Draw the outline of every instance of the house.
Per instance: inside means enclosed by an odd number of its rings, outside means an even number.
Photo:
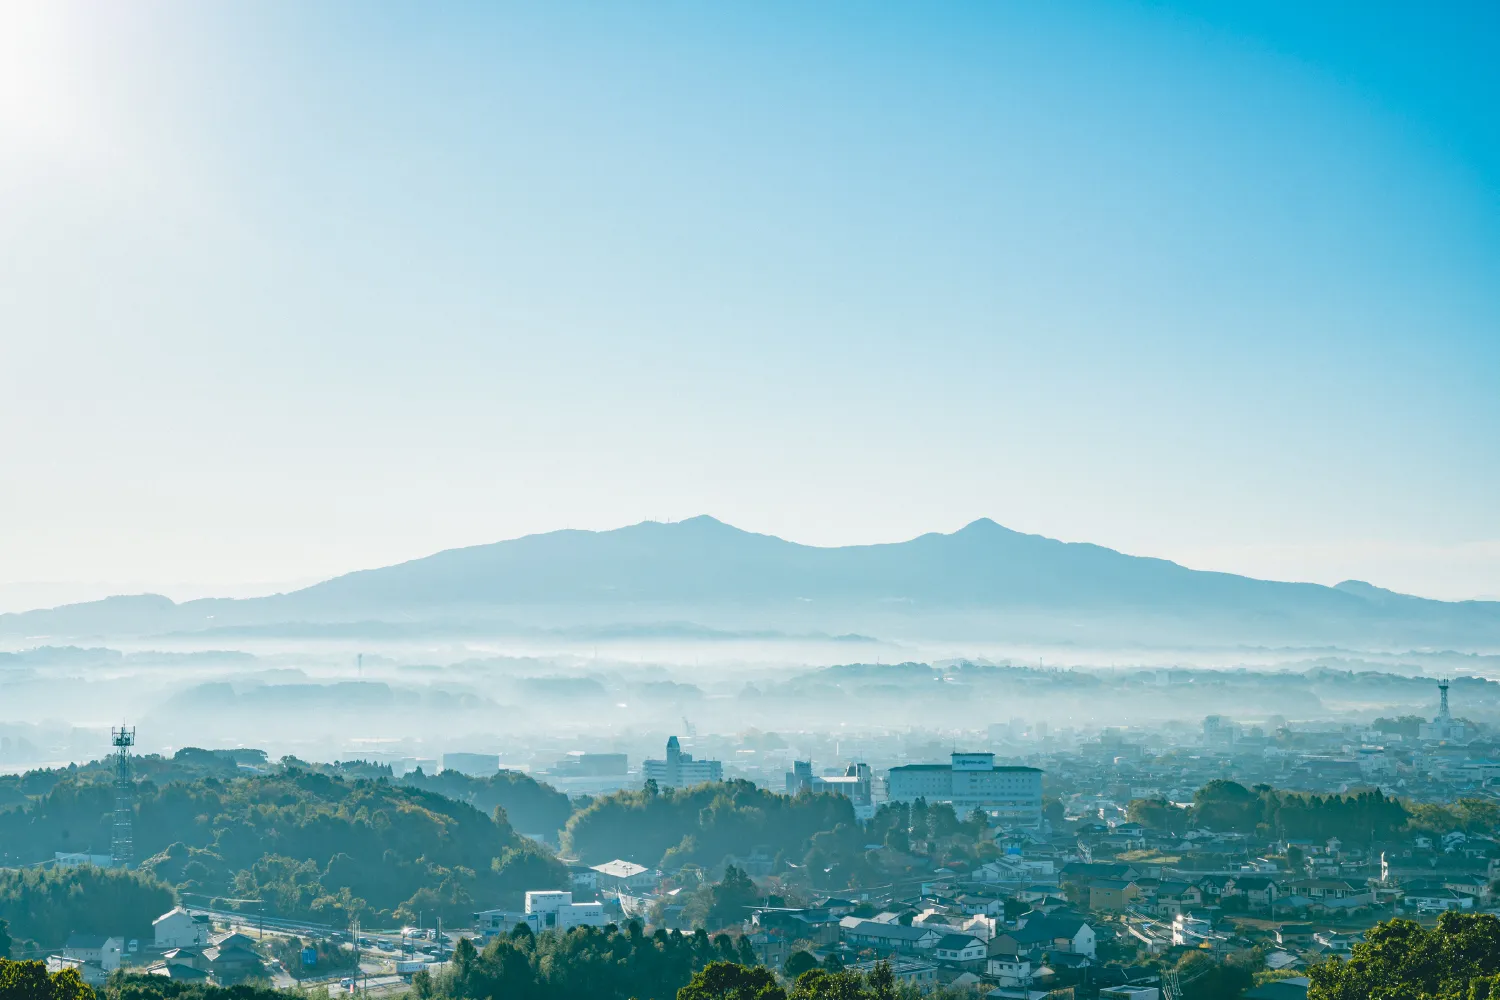
[[[898,922],[889,923],[852,917],[843,917],[840,922],[840,933],[845,942],[857,948],[868,947],[880,952],[899,953],[932,952],[944,935],[935,929],[902,925]]]
[[[224,985],[230,985],[254,978],[266,977],[266,970],[264,962],[256,950],[254,941],[244,934],[234,933],[219,942],[217,946],[204,952],[214,979]]]
[[[818,945],[825,946],[836,944],[839,939],[839,918],[821,905],[813,908],[758,908],[751,911],[751,921],[753,926],[781,933],[795,940],[809,940]]]
[[[1402,904],[1404,909],[1421,913],[1441,912],[1448,910],[1468,911],[1474,908],[1476,898],[1471,894],[1457,891],[1445,886],[1428,883],[1414,883],[1404,887]]]
[[[998,931],[989,944],[990,956],[1012,953],[1028,956],[1038,956],[1044,953],[1067,953],[1078,954],[1093,958],[1096,954],[1096,933],[1088,923],[1075,915],[1060,913],[1047,915],[1040,914],[1028,916],[1024,925],[1013,930]]]
[[[1482,873],[1474,872],[1472,873],[1443,875],[1442,880],[1443,886],[1461,893],[1473,896],[1477,902],[1488,900],[1490,893],[1490,879]]]
[[[1028,920],[1026,930],[1034,929],[1045,934],[1050,942],[1049,951],[1083,955],[1093,959],[1096,955],[1097,935],[1093,927],[1085,920],[1074,914],[1054,913],[1046,916],[1039,926],[1032,920]]]
[[[783,933],[767,931],[751,931],[743,934],[743,939],[749,943],[754,954],[764,966],[779,968],[783,966],[792,953],[792,939]]]
[[[1283,923],[1276,928],[1275,937],[1277,944],[1283,947],[1304,946],[1312,942],[1314,930],[1313,925],[1309,923]]]
[[[997,982],[1002,987],[1028,986],[1032,978],[1032,966],[1029,960],[1021,956],[1013,954],[998,954],[989,956],[986,962],[986,975]]]
[[[617,859],[592,867],[598,888],[605,891],[628,892],[650,891],[656,887],[660,879],[660,872],[632,862]]]
[[[145,970],[147,974],[162,976],[177,982],[192,983],[209,983],[209,976],[208,972],[187,964],[163,961],[148,966]]]
[[[1234,876],[1218,874],[1212,874],[1201,877],[1197,882],[1205,904],[1218,903],[1230,883],[1234,880]]]
[[[1299,956],[1287,951],[1278,949],[1268,952],[1265,957],[1265,963],[1268,970],[1277,972],[1288,969],[1304,969],[1307,963]]]
[[[1135,881],[1119,879],[1099,879],[1089,883],[1089,909],[1099,911],[1122,912],[1141,895],[1141,889]]]
[[[1055,864],[1051,859],[1035,858],[1026,858],[1018,854],[1007,854],[982,865],[973,872],[972,880],[989,883],[1006,882],[1034,882],[1053,878],[1056,874]]]
[[[46,967],[49,974],[54,974],[70,969],[76,972],[85,985],[97,988],[105,985],[108,980],[110,973],[103,970],[97,963],[85,962],[80,959],[68,957],[64,955],[49,955],[46,961]]]
[[[973,915],[998,916],[1004,913],[1004,898],[996,896],[982,896],[970,894],[965,894],[958,897],[956,901],[957,906],[966,914]]]
[[[1156,889],[1153,908],[1156,913],[1165,916],[1173,916],[1201,906],[1204,902],[1201,890],[1197,885],[1183,882],[1161,882]]]
[[[1319,905],[1331,909],[1349,909],[1372,904],[1374,900],[1373,892],[1367,887],[1356,887],[1341,879],[1316,878],[1297,880],[1286,885],[1289,905]]]
[[[1243,896],[1250,907],[1268,907],[1274,904],[1278,897],[1277,885],[1273,879],[1263,876],[1243,876],[1232,879],[1225,884],[1223,895],[1229,898]]]
[[[200,946],[209,944],[210,920],[205,914],[194,915],[181,907],[176,907],[155,919],[152,924],[155,948],[162,951],[189,946]]]
[[[985,942],[977,938],[963,934],[949,933],[942,936],[934,948],[934,955],[940,961],[961,965],[978,964],[986,959],[987,948]]]
[[[205,948],[201,946],[186,946],[179,948],[169,949],[162,954],[162,960],[169,964],[184,965],[204,972],[208,971],[209,963],[205,955]]]
[[[62,952],[63,957],[82,963],[98,966],[106,973],[112,972],[120,968],[124,945],[124,938],[99,935],[81,934],[75,932],[68,937]]]
[[[1354,940],[1351,936],[1331,931],[1325,931],[1313,934],[1313,950],[1324,956],[1338,955],[1346,959],[1351,957]]]

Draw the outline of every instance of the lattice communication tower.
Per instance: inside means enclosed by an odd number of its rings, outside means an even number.
[[[135,744],[135,728],[122,726],[112,729],[112,743],[115,749],[115,804],[113,820],[111,853],[115,867],[130,868],[133,864],[133,787],[130,748]]]

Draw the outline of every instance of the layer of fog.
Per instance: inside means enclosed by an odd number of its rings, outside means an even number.
[[[454,752],[495,753],[503,765],[544,773],[571,750],[625,752],[635,769],[643,757],[659,756],[667,735],[689,736],[696,753],[724,758],[731,772],[773,784],[793,757],[831,764],[856,757],[880,764],[936,758],[954,745],[980,742],[1016,759],[1116,725],[1196,731],[1207,714],[1224,714],[1240,721],[1367,722],[1377,715],[1432,714],[1436,706],[1435,676],[1500,677],[1500,657],[1438,652],[1374,653],[1327,649],[1101,649],[973,644],[903,644],[866,639],[571,639],[545,636],[504,642],[329,640],[253,637],[230,644],[219,635],[62,646],[14,644],[0,655],[0,766],[8,770],[98,758],[107,753],[110,725],[135,725],[141,753],[170,753],[183,746],[254,747],[313,760],[365,758],[431,764]],[[1454,711],[1474,719],[1500,718],[1500,684],[1464,680],[1454,686]]]

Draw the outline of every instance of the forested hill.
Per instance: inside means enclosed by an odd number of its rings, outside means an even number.
[[[548,851],[517,833],[502,808],[487,812],[439,792],[377,779],[348,777],[290,766],[260,775],[203,773],[185,780],[180,764],[143,759],[136,797],[135,845],[141,872],[201,901],[214,898],[265,899],[271,914],[341,925],[356,910],[377,921],[415,920],[418,911],[466,921],[478,906],[512,898],[529,889],[561,887],[566,870]],[[107,852],[114,801],[107,773],[98,768],[34,773],[4,780],[12,804],[0,809],[0,844],[12,864],[50,859],[57,850]],[[493,786],[482,783],[475,791],[493,794]]]
[[[351,573],[292,593],[245,600],[200,600],[178,605],[161,596],[142,595],[0,617],[0,634],[97,635],[339,623],[471,627],[510,614],[522,623],[533,618],[516,610],[546,605],[550,621],[656,622],[663,616],[706,623],[731,605],[740,628],[832,628],[852,624],[875,628],[895,614],[906,622],[922,616],[1024,614],[1040,629],[1051,614],[1067,615],[1071,630],[1087,619],[1101,631],[1197,635],[1227,641],[1274,637],[1323,641],[1360,639],[1457,648],[1500,639],[1500,603],[1427,601],[1353,581],[1335,587],[1258,580],[1225,573],[1197,571],[1168,561],[1013,531],[984,518],[950,534],[931,533],[899,543],[834,547],[807,546],[734,528],[707,516],[670,524],[649,522],[603,532],[565,530],[447,551],[397,565]]]

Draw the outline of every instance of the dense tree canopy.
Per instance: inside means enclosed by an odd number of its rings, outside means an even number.
[[[1180,832],[1188,827],[1203,827],[1213,830],[1317,840],[1337,837],[1347,842],[1367,842],[1372,839],[1386,839],[1413,825],[1416,815],[1430,815],[1442,822],[1441,807],[1409,807],[1377,790],[1325,795],[1279,791],[1264,785],[1249,789],[1232,780],[1217,779],[1197,790],[1191,808],[1185,812],[1162,800],[1133,800],[1127,808],[1128,817],[1150,828]],[[1485,823],[1485,809],[1476,807],[1472,816],[1465,812],[1464,818],[1477,826]]]
[[[1442,913],[1435,928],[1429,930],[1410,920],[1390,920],[1367,931],[1364,941],[1355,944],[1348,962],[1336,958],[1310,969],[1309,1000],[1488,1000],[1500,996],[1500,920],[1491,914]]]
[[[747,856],[760,846],[774,853],[801,859],[814,835],[843,825],[852,831],[858,828],[849,799],[831,794],[807,794],[791,797],[764,790],[747,781],[740,780],[680,790],[623,791],[597,798],[569,820],[563,836],[563,847],[589,864],[620,858],[651,866],[691,863],[712,866],[731,856]]]
[[[683,934],[661,930],[647,936],[635,921],[622,928],[577,928],[562,933],[550,931],[535,936],[525,931],[495,940],[479,952],[466,939],[457,947],[448,971],[433,975],[419,973],[414,979],[415,996],[421,1000],[610,1000],[670,1000],[691,978],[694,972],[715,961],[754,964],[749,948],[724,935],[711,938],[705,931]]]
[[[700,888],[684,908],[684,919],[689,925],[714,931],[737,926],[749,916],[750,908],[764,900],[747,873],[731,864],[720,882]]]
[[[529,834],[542,834],[553,840],[567,823],[574,810],[567,795],[520,772],[502,771],[487,778],[476,778],[450,769],[428,777],[419,771],[404,775],[401,784],[440,794],[472,805],[488,814],[498,807],[504,810],[509,821],[516,830]]]
[[[1188,830],[1190,817],[1188,810],[1176,806],[1165,798],[1134,799],[1128,804],[1126,814],[1128,821],[1137,822],[1150,829],[1180,834]]]
[[[1220,963],[1200,951],[1192,951],[1184,955],[1178,963],[1177,970],[1184,1000],[1237,1000],[1253,985],[1254,977],[1250,965],[1232,960]]]
[[[163,976],[135,974],[131,975],[115,975],[101,992],[100,1000],[289,1000],[306,995],[249,984],[238,984],[227,987],[204,983],[190,983],[172,980]]]
[[[45,964],[38,961],[16,962],[0,959],[0,1000],[94,1000],[93,990],[83,983],[76,970],[68,969],[49,975]]]
[[[516,833],[501,808],[488,815],[471,805],[421,788],[292,768],[265,774],[222,777],[210,769],[192,780],[140,781],[136,793],[135,842],[143,871],[196,898],[264,899],[267,913],[342,924],[352,911],[367,911],[372,918],[399,920],[418,909],[465,921],[477,907],[514,903],[525,890],[561,887],[566,871],[547,851]],[[108,783],[90,771],[65,772],[46,792],[25,805],[0,810],[0,842],[25,861],[43,860],[59,849],[108,849],[114,795]],[[171,903],[144,916],[148,923]]]
[[[129,938],[150,938],[152,920],[173,907],[175,900],[171,889],[148,874],[84,866],[68,869],[0,869],[0,916],[16,937],[32,940],[47,948],[60,946],[72,932],[120,935]]]
[[[689,983],[677,991],[677,1000],[785,1000],[786,993],[773,973],[768,969],[721,961],[712,963],[695,973]]]

